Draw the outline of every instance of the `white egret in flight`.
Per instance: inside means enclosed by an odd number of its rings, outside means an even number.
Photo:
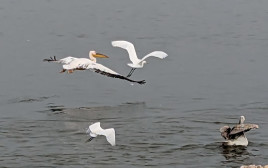
[[[145,60],[146,58],[154,56],[153,57],[161,58],[162,59],[168,56],[165,52],[161,51],[154,51],[148,54],[141,59],[138,58],[133,44],[127,41],[112,41],[112,46],[117,47],[123,48],[123,49],[127,50],[130,59],[132,63],[128,63],[128,67],[129,66],[132,68],[127,77],[130,77],[133,73],[136,68],[142,68],[147,62]]]
[[[44,59],[43,61],[60,63],[61,64],[63,64],[63,70],[60,72],[62,73],[66,71],[67,69],[67,73],[72,73],[76,70],[90,70],[95,72],[109,77],[116,78],[133,82],[141,84],[145,84],[146,83],[145,80],[137,81],[132,80],[104,66],[102,64],[96,63],[96,57],[103,58],[108,58],[108,56],[98,53],[95,52],[97,51],[90,51],[89,54],[89,59],[87,58],[78,58],[69,56],[65,58],[57,60],[55,56],[48,59]]]
[[[113,146],[115,146],[115,132],[114,128],[104,129],[103,130],[100,126],[100,122],[97,122],[89,126],[88,130],[85,132],[88,133],[90,137],[86,142],[89,142],[90,141],[99,135],[101,135],[105,136],[108,142]]]
[[[236,145],[237,146],[246,146],[248,145],[248,141],[244,133],[252,129],[256,129],[260,127],[259,126],[255,124],[244,124],[245,118],[244,116],[240,116],[239,124],[238,124],[232,128],[231,128],[228,126],[222,126],[224,127],[220,128],[221,136],[226,140],[223,144],[223,145],[228,146]]]

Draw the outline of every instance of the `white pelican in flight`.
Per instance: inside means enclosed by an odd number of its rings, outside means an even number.
[[[128,63],[128,67],[129,66],[132,68],[127,77],[130,77],[133,73],[136,68],[142,68],[147,62],[146,63],[145,59],[152,56],[163,59],[164,58],[168,56],[165,52],[161,51],[155,51],[148,54],[141,59],[138,58],[133,44],[127,41],[112,41],[112,46],[117,47],[123,48],[123,49],[127,50],[130,59],[132,63]]]
[[[255,124],[244,124],[245,118],[244,116],[240,116],[240,119],[238,124],[231,129],[229,126],[222,126],[224,127],[220,128],[221,136],[226,140],[223,144],[223,145],[228,146],[234,146],[232,145],[241,146],[246,146],[248,145],[248,141],[244,133],[252,129],[256,129],[260,127],[259,126]]]
[[[43,61],[60,63],[61,64],[63,64],[63,70],[60,72],[62,73],[66,71],[67,69],[67,73],[72,73],[76,70],[90,70],[103,75],[114,78],[118,78],[124,80],[141,84],[145,84],[145,80],[139,81],[135,81],[123,76],[116,72],[106,67],[101,64],[96,63],[96,57],[103,58],[108,58],[108,56],[98,53],[95,52],[97,51],[90,51],[89,54],[89,59],[87,58],[77,58],[69,56],[68,57],[57,60],[55,56],[48,59],[44,59]]]
[[[103,130],[100,126],[100,122],[97,122],[89,126],[88,130],[85,132],[88,133],[90,137],[86,142],[89,142],[90,141],[99,135],[101,135],[105,136],[108,142],[113,146],[115,146],[115,132],[114,128],[104,129]]]

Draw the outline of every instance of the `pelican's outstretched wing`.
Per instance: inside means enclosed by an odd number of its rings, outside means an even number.
[[[133,82],[140,84],[144,84],[146,83],[145,80],[138,81],[132,80],[128,78],[123,76],[116,72],[106,67],[101,64],[96,63],[91,61],[87,59],[84,60],[84,62],[82,58],[75,61],[74,60],[71,64],[63,65],[63,68],[69,70],[69,69],[74,70],[85,70],[87,69],[95,72],[109,77],[116,78]]]
[[[74,57],[69,56],[65,58],[59,60],[58,63],[65,64],[69,64],[73,61],[79,59]]]
[[[44,59],[44,61],[53,62],[58,62],[63,64],[63,69],[68,70],[87,70],[85,69],[91,70],[95,72],[109,77],[121,79],[141,84],[145,84],[146,83],[145,80],[139,81],[135,81],[123,76],[116,72],[100,64],[94,62],[88,59],[84,58],[78,58],[80,59],[73,57],[67,57],[63,59],[59,60],[56,60],[56,57],[52,57],[49,59]]]
[[[220,132],[222,137],[225,139],[229,139],[229,136],[228,136],[231,130],[232,129],[228,126],[224,126],[220,128]]]
[[[65,58],[63,58],[59,60],[56,59],[56,56],[52,57],[48,58],[50,59],[45,59],[42,61],[53,62],[64,64],[69,64],[73,61],[79,59],[74,57],[69,56]]]
[[[83,67],[85,67],[85,68],[101,74],[109,77],[116,78],[129,81],[132,82],[134,82],[140,84],[144,84],[146,83],[145,80],[137,81],[135,81],[123,76],[112,70],[100,64],[96,63],[91,63],[86,66],[84,64]]]
[[[240,125],[235,125],[237,126],[233,127],[230,133],[230,135],[238,134],[242,132],[246,132],[252,129],[256,129],[260,127],[259,126],[255,124],[238,124]]]
[[[116,72],[101,64],[97,63],[91,63],[83,66],[84,67],[87,69],[95,71],[98,70],[102,72],[103,72],[113,75],[121,75]]]
[[[127,41],[112,41],[111,44],[112,42],[112,46],[117,47],[123,48],[123,49],[127,50],[130,59],[134,64],[140,62],[140,61],[137,56],[134,45],[131,43]]]
[[[148,54],[141,59],[143,61],[147,58],[152,56],[155,57],[162,59],[168,56],[165,52],[161,51],[156,51],[152,52]]]

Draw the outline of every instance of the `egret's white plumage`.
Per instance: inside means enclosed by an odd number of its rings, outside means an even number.
[[[68,73],[72,73],[76,70],[90,70],[103,75],[114,78],[117,78],[141,84],[145,84],[145,82],[144,80],[140,81],[135,81],[125,77],[114,71],[102,65],[103,64],[96,63],[96,57],[103,58],[108,58],[108,56],[98,53],[97,53],[94,51],[90,51],[89,54],[89,59],[87,58],[79,58],[68,56],[68,57],[57,60],[55,56],[48,59],[44,59],[43,61],[54,62],[58,63],[63,64],[63,70],[60,72],[64,72],[67,70]]]
[[[101,135],[105,136],[108,142],[113,146],[115,146],[115,132],[114,128],[104,129],[103,130],[100,126],[100,122],[96,122],[98,123],[95,123],[89,126],[88,130],[85,132],[87,133],[92,137],[87,141],[91,141],[91,140],[99,135]]]
[[[147,59],[149,57],[156,57],[162,59],[168,56],[165,52],[161,51],[155,51],[148,54],[141,59],[138,58],[136,53],[135,48],[133,44],[127,41],[112,41],[112,46],[117,47],[123,48],[123,49],[127,50],[130,59],[132,63],[128,63],[129,66],[133,68],[127,76],[128,77],[130,77],[136,68],[142,68],[146,63],[145,59]]]
[[[248,145],[248,141],[245,135],[245,131],[246,132],[252,129],[256,129],[260,127],[259,126],[255,124],[244,124],[245,118],[244,116],[240,116],[240,119],[238,124],[231,129],[229,126],[224,126],[220,128],[221,136],[226,140],[223,144],[223,145],[230,146],[234,145],[239,146],[246,146]]]

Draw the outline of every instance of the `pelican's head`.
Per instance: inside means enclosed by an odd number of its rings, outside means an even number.
[[[109,57],[103,54],[98,53],[95,51],[89,51],[89,56],[90,60],[94,61],[95,62],[96,62],[96,58],[109,58]]]
[[[239,124],[243,124],[245,120],[245,117],[244,116],[240,116]]]

